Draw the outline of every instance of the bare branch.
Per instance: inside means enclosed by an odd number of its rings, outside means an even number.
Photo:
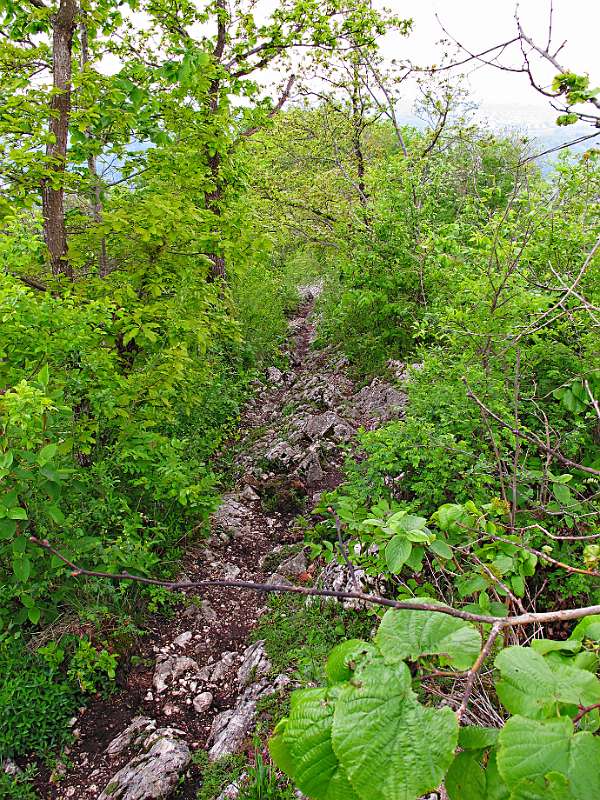
[[[41,540],[34,536],[30,536],[28,541],[55,556],[72,570],[72,577],[86,576],[119,581],[131,581],[145,585],[160,586],[172,591],[202,590],[217,587],[228,589],[248,590],[264,593],[288,593],[306,596],[327,597],[338,599],[357,599],[369,604],[401,610],[416,610],[434,612],[471,622],[495,625],[501,630],[512,627],[578,620],[591,615],[600,614],[600,605],[565,609],[548,612],[534,612],[505,617],[499,617],[483,614],[477,614],[452,607],[447,605],[415,601],[399,601],[362,592],[337,591],[312,587],[292,586],[280,584],[259,583],[250,581],[215,579],[195,581],[169,581],[143,577],[126,572],[112,573],[87,569],[77,565],[50,544],[48,540]]]
[[[467,397],[471,399],[485,412],[503,427],[510,431],[516,436],[521,438],[527,441],[538,449],[549,454],[558,461],[564,465],[593,475],[600,476],[600,470],[585,466],[564,456],[556,449],[549,447],[534,434],[526,432],[521,427],[516,427],[512,424],[504,420],[484,404],[473,392],[470,388],[464,376],[463,381],[467,389]]]
[[[466,685],[461,704],[456,714],[459,723],[468,707],[469,699],[473,689],[476,678],[484,663],[491,651],[497,638],[501,633],[504,627],[501,622],[497,622],[492,625],[490,633],[474,664],[468,672]]]

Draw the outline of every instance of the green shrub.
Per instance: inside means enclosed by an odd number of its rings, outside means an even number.
[[[68,721],[78,707],[78,692],[61,676],[55,663],[50,663],[40,656],[29,652],[20,637],[4,637],[0,642],[0,673],[2,677],[0,684],[0,758],[23,755],[33,752],[42,752],[65,742],[68,737]]]

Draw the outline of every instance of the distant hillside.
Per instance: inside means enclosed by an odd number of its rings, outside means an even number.
[[[546,153],[546,151],[552,150],[570,142],[589,135],[595,132],[591,125],[579,124],[563,127],[557,125],[553,116],[540,119],[539,109],[532,106],[513,106],[497,105],[479,109],[477,115],[478,121],[488,125],[493,130],[499,133],[514,133],[527,138],[531,155],[544,154],[537,160],[543,172],[547,172],[563,150]],[[600,129],[597,137],[572,145],[568,149],[574,153],[582,153],[594,146],[600,147]],[[420,128],[425,126],[424,121],[413,113],[401,113],[399,117],[402,124],[410,125]]]

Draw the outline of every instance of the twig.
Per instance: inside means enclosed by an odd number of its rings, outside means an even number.
[[[332,507],[328,507],[328,511],[334,517],[339,547],[344,560],[351,576],[353,587],[355,592],[360,592],[361,590],[355,573],[354,566],[351,561],[348,552],[342,533],[342,524],[338,515]]]
[[[580,707],[580,711],[577,714],[573,719],[573,724],[577,724],[582,718],[584,716],[594,710],[600,708],[600,703],[598,703],[585,707]]]
[[[488,414],[503,427],[507,429],[517,436],[527,441],[543,452],[549,453],[558,461],[564,465],[574,468],[593,475],[600,476],[600,470],[585,466],[564,456],[557,450],[550,448],[545,444],[534,434],[527,433],[521,428],[516,427],[503,419],[484,404],[474,393],[470,388],[465,377],[463,381],[467,390],[467,397],[475,402],[480,408],[480,409]]]
[[[465,689],[460,707],[456,713],[459,723],[468,707],[469,699],[473,689],[476,678],[483,664],[490,653],[497,638],[505,627],[500,621],[493,624],[489,635],[475,662],[468,673]]]
[[[289,593],[310,596],[329,597],[337,599],[357,599],[372,604],[400,610],[413,610],[434,612],[471,622],[496,625],[503,629],[509,627],[577,620],[591,615],[600,614],[600,605],[522,614],[511,617],[496,617],[484,614],[477,614],[452,607],[447,605],[415,601],[398,601],[362,592],[339,591],[281,584],[258,583],[249,581],[214,579],[195,581],[169,581],[143,577],[126,572],[112,573],[87,569],[77,565],[66,557],[46,540],[41,540],[34,536],[29,536],[29,542],[47,551],[71,568],[73,577],[87,576],[119,581],[132,581],[146,585],[160,586],[172,591],[179,591],[211,588],[215,587],[248,590],[269,593]]]

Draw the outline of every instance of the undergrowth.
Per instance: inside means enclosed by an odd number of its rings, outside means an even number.
[[[252,634],[254,640],[264,639],[266,652],[272,664],[272,673],[288,672],[295,679],[307,682],[322,678],[327,657],[332,647],[347,638],[360,638],[368,635],[375,621],[370,614],[344,609],[340,603],[315,598],[307,605],[304,599],[288,595],[273,595],[269,598],[268,611],[260,620],[258,626]]]

